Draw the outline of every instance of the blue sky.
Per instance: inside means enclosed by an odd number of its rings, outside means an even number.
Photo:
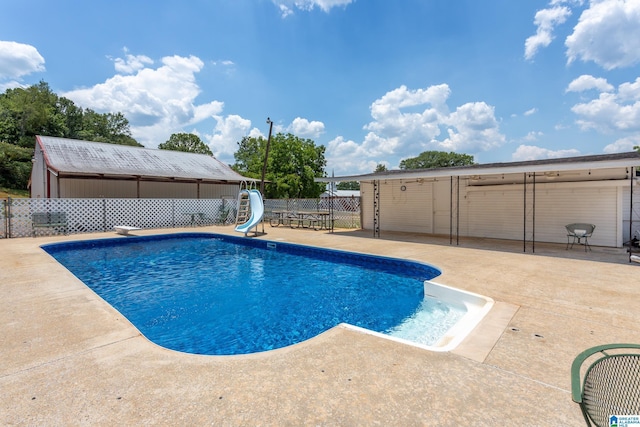
[[[0,91],[46,81],[57,94],[99,112],[122,112],[129,120],[134,139],[152,149],[177,132],[196,132],[220,160],[232,164],[234,151],[243,136],[266,136],[268,132],[267,116],[274,121],[274,132],[288,132],[326,146],[327,174],[346,175],[372,172],[379,162],[394,170],[401,160],[431,149],[471,154],[478,163],[503,162],[630,151],[640,143],[640,0],[385,0],[158,0],[152,1],[0,0]]]

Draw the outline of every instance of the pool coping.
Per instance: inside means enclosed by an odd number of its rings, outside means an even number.
[[[371,255],[350,251],[337,250],[312,246],[266,240],[245,239],[240,237],[208,232],[162,233],[144,236],[135,236],[124,241],[116,237],[108,238],[72,240],[62,243],[47,243],[39,246],[68,271],[68,267],[59,261],[55,254],[70,249],[92,249],[98,244],[102,247],[119,246],[121,242],[129,243],[134,242],[138,245],[151,242],[177,238],[199,238],[204,237],[222,240],[230,244],[247,246],[265,250],[278,250],[286,254],[293,254],[297,256],[316,257],[325,260],[373,269],[405,274],[411,269],[411,274],[421,277],[429,276],[435,278],[442,274],[441,270],[431,264],[378,255]],[[457,321],[433,344],[425,344],[395,336],[345,322],[336,325],[416,347],[431,351],[452,351],[461,343],[482,320],[495,304],[493,299],[474,293],[454,288],[429,279],[423,281],[424,299],[430,298],[454,306],[464,307],[465,313],[462,318]],[[85,285],[119,313],[119,309],[114,307],[89,285]],[[302,340],[304,341],[315,338],[315,336]],[[142,334],[135,324],[131,323]],[[116,230],[116,234],[123,234]],[[149,338],[150,342],[156,342]],[[250,353],[238,353],[241,355]]]

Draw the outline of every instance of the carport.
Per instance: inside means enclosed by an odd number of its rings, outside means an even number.
[[[601,246],[621,247],[640,231],[640,191],[638,183],[640,160],[640,152],[612,154],[517,162],[484,164],[459,167],[412,170],[394,170],[377,173],[316,179],[321,182],[360,181],[361,187],[363,228],[371,230],[376,238],[386,231],[405,232],[448,236],[451,244],[459,244],[461,237],[495,238],[522,241],[523,251],[535,252],[535,242],[566,243],[564,225],[574,222],[594,223],[598,228],[591,243]]]

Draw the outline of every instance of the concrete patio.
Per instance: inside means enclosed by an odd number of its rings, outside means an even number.
[[[240,356],[198,356],[169,351],[147,341],[128,321],[38,247],[43,243],[96,238],[128,238],[111,233],[0,240],[0,321],[2,325],[0,381],[0,424],[7,425],[312,425],[486,426],[503,425],[532,426],[584,426],[579,407],[570,400],[570,363],[579,352],[594,345],[615,342],[640,342],[640,264],[629,264],[625,250],[595,247],[588,253],[580,246],[567,251],[563,245],[536,244],[535,253],[523,253],[522,242],[468,239],[453,247],[447,239],[416,235],[383,233],[382,238],[373,238],[371,232],[340,230],[334,233],[266,227],[261,238],[424,261],[439,267],[444,273],[434,281],[494,298],[496,305],[479,326],[453,352],[437,353],[339,327],[303,343],[271,352]],[[204,227],[193,229],[136,231],[139,235],[192,231],[204,231],[237,235],[231,227]]]

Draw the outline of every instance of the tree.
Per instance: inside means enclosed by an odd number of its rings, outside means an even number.
[[[83,110],[67,98],[60,97],[51,90],[46,82],[42,81],[37,84],[26,88],[9,89],[0,95],[0,142],[5,143],[0,146],[0,182],[15,189],[26,189],[32,165],[31,160],[35,144],[35,135],[60,137],[138,146],[142,146],[131,135],[128,121],[122,113],[113,113],[99,114],[90,109]],[[14,147],[22,148],[28,151],[19,150]]]
[[[337,190],[358,190],[360,189],[360,185],[358,181],[347,181],[343,182],[339,182],[336,187]]]
[[[25,88],[8,89],[4,94],[0,94],[0,141],[28,148],[34,148],[35,135],[51,136],[138,146],[143,146],[132,138],[128,121],[122,113],[109,113],[101,114],[89,109],[84,110],[74,104],[71,100],[57,95],[51,90],[46,82],[42,81],[38,84]]]
[[[261,172],[263,165],[264,155],[266,148],[267,140],[262,137],[255,138],[246,136],[238,143],[238,150],[233,154],[236,162],[232,167],[235,171],[247,177],[257,179],[261,179]]]
[[[315,145],[314,141],[307,139],[302,139],[291,134],[278,133],[271,140],[265,179],[268,183],[265,187],[265,198],[317,198],[326,189],[324,184],[314,182],[314,178],[325,176],[324,169],[326,162],[324,155],[325,147]],[[236,163],[231,167],[244,176],[257,179],[261,178],[263,164],[267,141],[263,138],[244,137],[238,144],[238,150],[234,155]]]
[[[413,169],[424,169],[472,165],[474,164],[474,160],[473,156],[465,154],[460,154],[452,152],[426,151],[416,157],[403,160],[400,163],[400,169],[406,170]]]
[[[58,96],[51,91],[47,83],[41,81],[39,84],[31,86],[25,89],[21,88],[8,89],[0,98],[0,141],[29,148],[34,147],[35,135],[42,135],[64,137],[66,129],[64,118],[57,107]]]
[[[210,149],[197,135],[188,133],[175,133],[170,136],[170,138],[164,143],[159,144],[158,148],[160,149],[178,151],[211,155],[214,155]]]
[[[33,149],[21,147],[16,145],[0,142],[0,187],[4,187],[14,189],[26,189],[26,183],[28,182],[31,171],[32,165],[31,159],[33,155]]]
[[[384,164],[380,163],[378,164],[377,164],[375,169],[373,173],[384,172],[388,170],[386,166]]]
[[[81,128],[77,133],[78,139],[90,141],[110,143],[122,145],[143,146],[130,136],[129,123],[122,113],[111,113],[101,114],[89,109],[85,109],[82,115],[81,121],[82,123]]]

